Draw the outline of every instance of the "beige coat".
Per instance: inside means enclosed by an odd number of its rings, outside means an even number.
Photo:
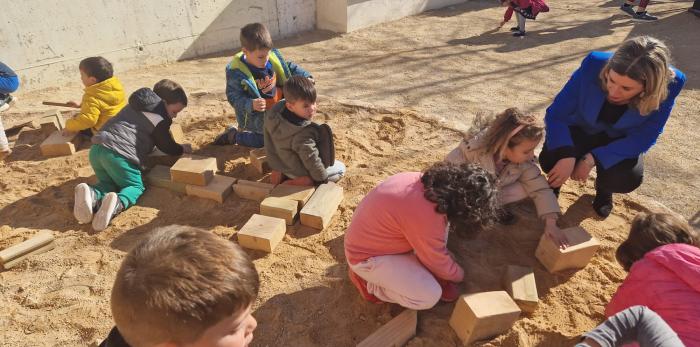
[[[524,191],[534,202],[539,217],[551,213],[561,213],[557,199],[541,171],[534,158],[524,163],[518,164],[508,163],[498,175],[496,172],[496,167],[493,155],[484,153],[479,135],[469,140],[464,140],[454,149],[448,154],[445,160],[456,164],[467,163],[474,163],[479,165],[488,171],[497,176],[497,184],[500,189],[505,190],[513,185],[520,185]]]

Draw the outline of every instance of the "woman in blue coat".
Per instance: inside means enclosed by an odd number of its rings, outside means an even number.
[[[643,176],[643,154],[652,147],[663,130],[677,97],[685,82],[684,74],[670,65],[670,53],[664,43],[652,37],[642,36],[626,40],[614,54],[607,52],[592,52],[586,57],[547,110],[545,118],[546,132],[545,144],[539,158],[542,168],[548,175],[548,181],[557,194],[560,187],[570,178],[585,182],[594,166],[597,173],[596,184],[596,196],[593,203],[594,210],[602,217],[607,217],[611,212],[613,205],[612,193],[629,193],[641,185]]]

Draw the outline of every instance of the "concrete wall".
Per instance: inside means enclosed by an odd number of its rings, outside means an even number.
[[[240,27],[251,22],[263,22],[275,38],[281,38],[295,33],[315,29],[315,0],[112,0],[106,1],[84,0],[26,0],[4,5],[0,13],[0,59],[21,75],[23,91],[60,85],[69,80],[79,80],[77,67],[80,60],[86,57],[100,55],[111,61],[117,73],[139,66],[158,64],[236,48],[241,45],[238,38]]]
[[[376,24],[394,20],[407,16],[423,12],[428,10],[440,8],[459,3],[463,3],[467,0],[318,0],[317,7],[317,25],[319,29],[324,29],[339,32],[348,32]]]

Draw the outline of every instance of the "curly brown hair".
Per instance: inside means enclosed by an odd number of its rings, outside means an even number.
[[[440,162],[434,164],[423,172],[421,179],[425,189],[424,198],[436,204],[436,212],[446,215],[451,225],[458,230],[472,230],[490,225],[495,219],[498,206],[496,179],[492,174],[479,166],[471,163],[467,163],[459,165],[445,162]]]

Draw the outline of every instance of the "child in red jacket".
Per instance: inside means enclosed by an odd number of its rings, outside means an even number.
[[[516,12],[516,16],[518,23],[518,27],[512,27],[510,30],[514,32],[513,37],[521,37],[525,36],[525,18],[535,20],[537,16],[540,12],[548,12],[549,8],[543,0],[501,0],[501,4],[508,7],[504,15],[504,19],[500,24],[499,28],[501,27],[511,19],[513,12]]]

